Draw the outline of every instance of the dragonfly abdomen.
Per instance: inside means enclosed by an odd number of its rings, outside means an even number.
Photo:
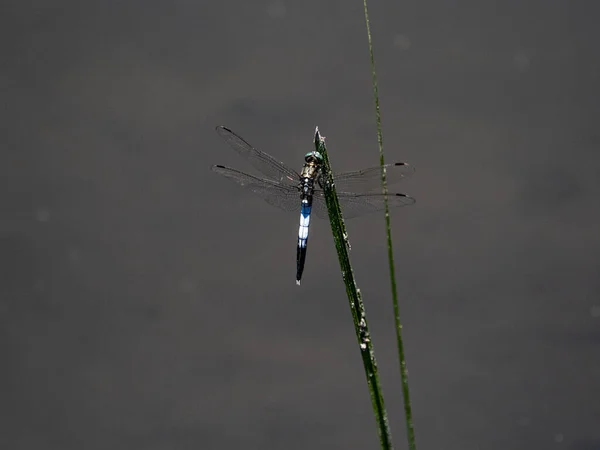
[[[312,201],[305,197],[302,201],[301,206],[300,223],[298,235],[297,262],[297,271],[296,282],[299,286],[305,262],[310,221],[310,215],[312,207]]]
[[[301,208],[300,221],[298,241],[298,247],[306,247],[310,222],[310,215],[312,206],[310,201],[307,199],[303,199]]]

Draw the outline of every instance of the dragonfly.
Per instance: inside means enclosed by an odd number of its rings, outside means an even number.
[[[312,151],[305,154],[303,167],[299,173],[268,154],[254,147],[241,137],[225,126],[216,126],[216,132],[225,142],[251,165],[264,176],[260,177],[221,165],[212,165],[212,170],[255,194],[271,205],[287,212],[300,211],[300,222],[298,234],[296,266],[296,284],[300,285],[305,263],[311,213],[322,219],[328,219],[328,213],[325,200],[326,180],[323,167],[323,156],[317,151]],[[332,176],[344,218],[353,218],[384,209],[384,194],[373,191],[381,186],[381,166],[336,174]],[[414,173],[414,168],[403,161],[385,165],[387,184],[393,184]],[[414,198],[402,193],[388,193],[388,204],[389,208],[415,204]]]

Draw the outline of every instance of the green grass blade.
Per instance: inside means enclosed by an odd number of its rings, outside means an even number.
[[[386,172],[384,166],[385,162],[383,150],[383,142],[381,126],[381,118],[375,62],[367,4],[367,0],[363,0],[365,21],[367,33],[371,67],[378,142],[380,159],[380,164],[382,168],[382,189],[385,196],[385,219],[387,239],[389,270],[393,304],[399,361],[405,413],[408,444],[410,450],[416,450],[415,435],[414,427],[412,417],[412,411],[408,381],[408,373],[402,336],[402,325],[400,319],[394,261],[389,210],[387,200],[387,192]]]
[[[389,427],[377,367],[374,351],[367,323],[365,310],[360,291],[357,286],[354,277],[348,254],[348,239],[339,202],[331,175],[332,173],[325,144],[325,138],[321,136],[317,127],[315,135],[315,148],[323,157],[323,161],[325,180],[325,197],[336,249],[348,298],[360,351],[368,384],[371,400],[378,428],[378,432],[382,449],[392,449],[391,433]]]

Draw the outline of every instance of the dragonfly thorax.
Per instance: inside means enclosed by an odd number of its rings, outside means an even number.
[[[302,193],[301,198],[312,198],[314,191],[314,186],[320,172],[320,166],[314,161],[312,160],[304,165],[300,174],[300,183],[299,187]]]
[[[308,178],[315,179],[318,174],[320,166],[319,166],[318,162],[314,160],[310,160],[305,163],[301,172],[301,178]]]

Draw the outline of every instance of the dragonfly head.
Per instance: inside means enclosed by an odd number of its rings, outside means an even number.
[[[311,151],[305,155],[305,161],[308,163],[313,163],[319,165],[323,162],[323,158],[321,154],[319,152],[315,151]]]

